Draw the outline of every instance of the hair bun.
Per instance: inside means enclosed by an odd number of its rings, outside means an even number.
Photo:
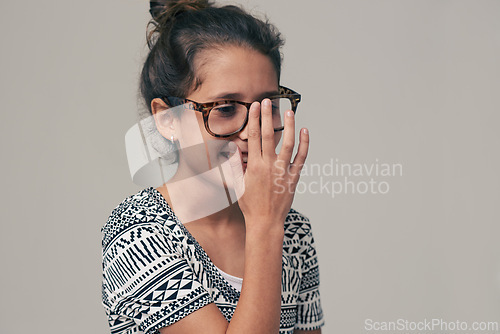
[[[174,17],[184,12],[192,10],[199,10],[213,6],[208,0],[157,0],[155,1],[150,1],[150,9],[149,11],[153,19],[158,22]]]

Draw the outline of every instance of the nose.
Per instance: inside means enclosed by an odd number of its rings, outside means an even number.
[[[237,134],[238,138],[244,141],[248,140],[248,121],[247,123],[243,129]]]

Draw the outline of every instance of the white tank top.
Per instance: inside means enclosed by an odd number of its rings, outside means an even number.
[[[237,291],[241,292],[241,290],[243,278],[236,277],[226,273],[216,266],[214,265],[222,276],[227,280],[230,285],[234,287]]]

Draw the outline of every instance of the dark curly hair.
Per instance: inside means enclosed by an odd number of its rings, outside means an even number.
[[[142,70],[140,78],[140,93],[147,108],[151,114],[151,101],[155,98],[165,96],[174,96],[184,98],[192,91],[197,89],[201,83],[201,79],[195,72],[195,60],[201,51],[231,45],[248,47],[269,57],[275,67],[279,82],[281,69],[282,55],[280,49],[284,42],[280,34],[274,26],[267,21],[263,21],[249,14],[240,7],[232,6],[215,7],[212,3],[206,0],[198,0],[190,1],[183,0],[179,1],[150,1],[151,8],[150,12],[153,18],[148,24],[147,42],[150,50]]]

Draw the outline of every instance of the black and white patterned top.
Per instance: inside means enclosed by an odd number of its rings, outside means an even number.
[[[102,302],[106,312],[111,332],[123,334],[140,333],[152,334],[159,333],[158,329],[169,325],[213,301],[229,322],[237,305],[240,293],[225,280],[200,245],[178,219],[160,192],[152,186],[124,199],[112,212],[102,229],[102,251],[103,261]],[[282,269],[282,292],[280,334],[292,334],[295,329],[310,330],[320,328],[324,323],[320,299],[318,262],[309,220],[292,208],[286,217]]]

